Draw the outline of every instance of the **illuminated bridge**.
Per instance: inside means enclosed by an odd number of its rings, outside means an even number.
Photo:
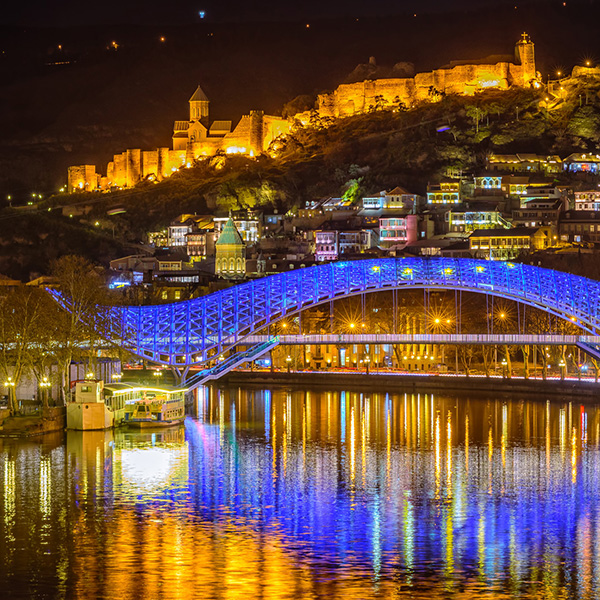
[[[385,258],[331,263],[261,278],[195,299],[164,305],[120,308],[125,337],[132,352],[153,362],[184,369],[192,365],[200,365],[238,346],[247,346],[260,341],[249,336],[268,332],[268,326],[311,307],[346,297],[385,290],[405,289],[453,290],[481,293],[521,302],[577,324],[581,329],[593,335],[600,333],[600,282],[570,274],[528,265],[471,259],[425,258]],[[248,361],[277,344],[262,337],[261,347],[254,352],[245,351]]]

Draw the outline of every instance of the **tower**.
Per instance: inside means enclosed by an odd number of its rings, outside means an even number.
[[[232,218],[230,217],[226,223],[220,235],[215,244],[215,252],[216,256],[215,265],[215,273],[220,277],[228,279],[237,279],[245,277],[245,246]]]
[[[515,56],[516,62],[522,66],[522,84],[527,85],[531,81],[536,79],[536,71],[535,62],[534,45],[527,33],[523,33],[520,40],[515,44]]]
[[[208,128],[209,108],[209,99],[199,85],[189,101],[190,111],[190,121],[200,121]]]

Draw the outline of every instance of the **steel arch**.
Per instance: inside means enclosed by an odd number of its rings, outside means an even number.
[[[284,317],[315,305],[343,297],[389,289],[422,288],[479,292],[518,301],[564,318],[572,319],[585,330],[593,334],[600,332],[600,282],[571,274],[528,265],[461,258],[416,257],[361,260],[330,263],[270,276],[248,282],[195,299],[172,304],[121,308],[123,324],[131,351],[154,362],[175,366],[199,364],[239,343],[243,343],[245,337]]]

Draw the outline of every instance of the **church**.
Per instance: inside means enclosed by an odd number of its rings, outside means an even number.
[[[291,122],[278,116],[265,115],[263,111],[252,111],[247,115],[243,115],[237,125],[232,128],[232,121],[218,120],[210,123],[209,116],[210,101],[199,85],[189,100],[189,120],[175,121],[172,139],[172,148],[162,147],[153,150],[129,149],[113,156],[113,160],[108,163],[106,176],[98,175],[95,165],[80,165],[68,167],[68,192],[81,191],[108,190],[112,188],[131,187],[143,180],[162,180],[181,168],[190,167],[196,159],[213,156],[219,152],[255,156],[267,150],[271,142],[279,136],[290,131]]]

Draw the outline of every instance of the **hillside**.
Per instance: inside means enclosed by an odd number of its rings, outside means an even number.
[[[310,128],[300,128],[272,149],[272,154],[252,159],[239,156],[219,156],[202,161],[160,183],[143,183],[130,190],[105,194],[98,193],[62,194],[49,198],[30,210],[5,209],[0,216],[0,273],[26,279],[34,274],[46,272],[51,259],[65,253],[78,253],[103,264],[144,240],[147,231],[163,228],[180,213],[226,213],[228,209],[257,207],[281,212],[294,211],[308,200],[326,196],[371,194],[400,185],[423,195],[428,181],[437,181],[449,168],[471,174],[485,167],[485,158],[491,152],[534,152],[565,155],[574,151],[594,150],[600,136],[600,80],[566,82],[563,97],[546,110],[544,95],[534,90],[491,91],[471,97],[447,96],[434,103],[423,103],[411,111],[395,112],[384,110],[339,120],[327,127],[317,117]],[[108,217],[107,210],[117,205],[127,210],[122,214]],[[577,186],[585,182],[562,177],[562,182]],[[77,216],[81,206],[89,206],[89,214]],[[440,125],[449,126],[448,130],[439,132]],[[73,207],[62,214],[64,205]],[[587,91],[588,105],[582,101]]]
[[[598,55],[595,27],[600,7],[586,2],[570,2],[566,5],[542,3],[526,3],[517,8],[480,9],[442,14],[397,15],[384,19],[371,18],[324,20],[311,23],[299,22],[232,23],[133,27],[100,26],[93,28],[45,29],[2,29],[0,124],[3,134],[0,143],[0,200],[9,195],[23,201],[33,192],[50,193],[64,184],[68,164],[94,163],[103,171],[110,156],[127,148],[169,146],[173,121],[187,116],[187,100],[199,81],[211,99],[211,119],[235,119],[255,108],[276,114],[293,97],[331,89],[346,79],[356,66],[374,55],[378,65],[390,66],[403,61],[414,63],[416,71],[429,70],[454,60],[510,53],[522,30],[527,30],[535,41],[538,65],[542,73],[579,63],[587,56]]]

